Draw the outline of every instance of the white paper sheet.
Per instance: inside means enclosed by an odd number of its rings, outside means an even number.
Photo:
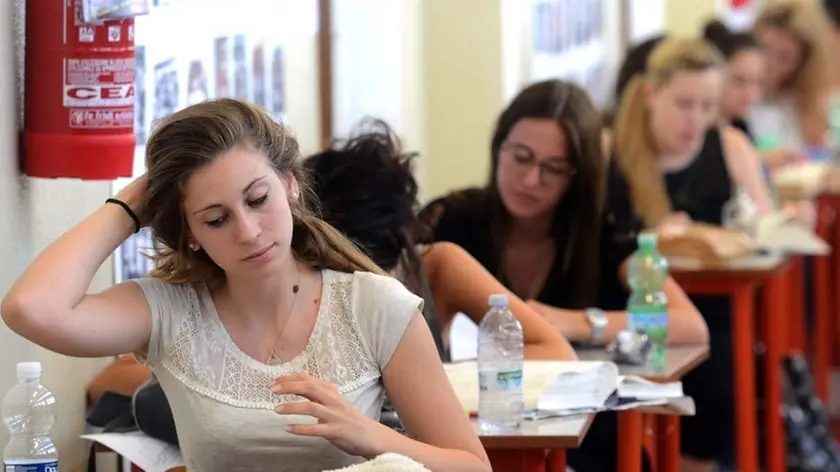
[[[147,472],[164,472],[185,465],[179,449],[164,442],[150,437],[140,432],[131,432],[129,433],[106,433],[81,435],[81,437],[101,444],[123,457]]]

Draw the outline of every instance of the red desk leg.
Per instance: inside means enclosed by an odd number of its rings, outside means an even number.
[[[546,472],[546,458],[545,451],[541,449],[522,449],[518,450],[496,449],[491,449],[487,451],[494,472]]]
[[[787,320],[786,326],[782,326],[781,333],[786,334],[783,348],[788,351],[805,353],[808,343],[808,339],[805,320],[804,285],[804,262],[802,256],[797,256],[792,259],[788,272],[785,289],[790,294],[787,298],[787,302],[784,306],[789,307],[789,315],[784,316]]]
[[[565,449],[550,450],[546,459],[546,472],[566,472],[566,453]]]
[[[792,306],[788,296],[792,293],[790,283],[802,285],[801,273],[789,270],[770,279],[762,290],[764,313],[760,320],[763,342],[766,348],[764,378],[766,444],[765,449],[767,455],[766,472],[786,472],[786,462],[785,433],[781,410],[782,400],[782,384],[781,369],[785,346],[783,335],[786,325],[786,307]],[[739,469],[743,470],[757,470],[755,469]]]
[[[733,308],[731,315],[733,342],[733,364],[735,387],[734,392],[736,447],[737,470],[748,472],[758,471],[758,452],[756,406],[754,343],[754,309],[753,296],[754,292],[752,284],[744,284],[736,288],[732,294]]]
[[[831,255],[813,258],[813,285],[815,305],[812,348],[813,362],[812,367],[816,392],[825,404],[828,404],[829,388],[829,380],[833,358],[832,347],[835,327],[832,321],[832,274],[831,265],[834,259]],[[824,201],[819,203],[817,232],[818,236],[826,241],[832,241],[831,229],[833,217],[831,210]],[[837,251],[836,247],[832,250]]]
[[[679,472],[681,468],[680,418],[679,416],[663,415],[655,415],[656,429],[657,472]]]
[[[637,411],[631,410],[618,411],[618,468],[619,472],[641,472],[644,426],[643,414]]]

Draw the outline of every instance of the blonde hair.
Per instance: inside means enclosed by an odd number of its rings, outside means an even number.
[[[295,258],[315,268],[326,268],[344,272],[365,271],[385,274],[380,268],[335,229],[317,217],[312,209],[314,199],[307,185],[297,141],[282,124],[275,121],[262,109],[241,101],[230,99],[220,99],[205,102],[185,108],[167,118],[155,129],[146,146],[146,159],[148,186],[145,199],[140,211],[140,219],[149,223],[155,243],[153,258],[157,264],[150,276],[172,283],[218,282],[224,279],[225,273],[203,250],[193,251],[188,248],[188,228],[182,205],[184,188],[189,177],[200,168],[213,162],[221,153],[241,145],[250,146],[264,154],[278,175],[293,175],[299,182],[301,193],[300,201],[292,206],[293,232],[291,247]]]
[[[657,45],[647,60],[646,72],[631,77],[621,97],[615,123],[615,146],[618,164],[628,182],[634,210],[648,227],[654,227],[671,212],[671,203],[666,191],[663,176],[657,165],[659,151],[650,130],[645,99],[645,85],[649,83],[655,86],[665,85],[676,73],[684,71],[700,72],[720,67],[725,63],[722,55],[706,41],[699,39],[666,39]]]
[[[791,92],[795,101],[801,135],[806,143],[817,144],[822,143],[828,128],[828,119],[826,102],[835,85],[835,78],[832,31],[827,16],[816,2],[797,0],[782,0],[769,3],[756,20],[755,28],[767,27],[781,29],[798,41],[802,49],[802,62],[781,87]]]

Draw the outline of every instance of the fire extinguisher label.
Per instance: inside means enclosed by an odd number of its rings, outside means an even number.
[[[69,58],[65,60],[64,106],[69,108],[69,127],[74,128],[134,128],[133,106],[135,101],[134,78],[134,57],[113,59],[95,58]]]

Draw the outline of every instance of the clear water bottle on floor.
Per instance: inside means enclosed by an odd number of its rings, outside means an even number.
[[[489,296],[490,309],[479,324],[478,346],[479,403],[478,410],[479,425],[484,432],[495,433],[519,429],[523,416],[524,403],[523,394],[524,334],[520,324],[508,307],[508,297],[504,293]]]
[[[3,472],[58,472],[58,455],[56,447],[50,435],[55,419],[56,400],[52,392],[41,383],[42,366],[40,362],[22,362],[17,364],[18,383],[7,393],[2,404],[2,414],[3,422],[10,432],[10,440],[3,452]]]

